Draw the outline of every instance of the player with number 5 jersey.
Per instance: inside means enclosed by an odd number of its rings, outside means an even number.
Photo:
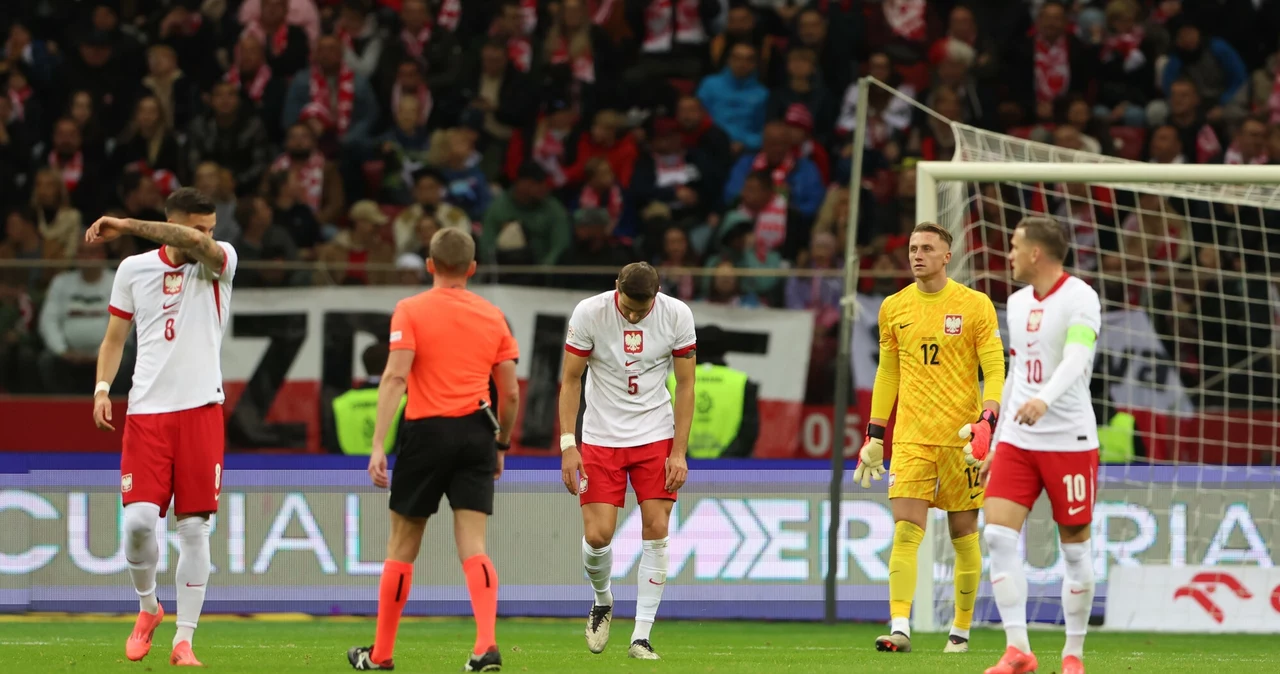
[[[141,608],[125,649],[128,660],[141,660],[150,650],[152,638],[165,613],[156,598],[156,576],[159,553],[156,529],[172,503],[176,515],[180,554],[175,570],[177,615],[171,665],[200,666],[191,648],[211,569],[209,538],[220,495],[224,446],[223,387],[220,359],[222,339],[229,320],[231,285],[238,264],[235,248],[210,237],[215,225],[215,204],[192,188],[177,189],[165,204],[167,223],[103,217],[86,230],[86,245],[98,245],[127,234],[160,243],[159,249],[123,259],[113,282],[107,331],[99,350],[93,419],[99,429],[113,432],[110,393],[130,330],[136,328],[137,352],[122,440],[121,479],[125,555]]]
[[[986,674],[1023,674],[1037,670],[1038,663],[1030,648],[1026,625],[1028,588],[1018,547],[1020,534],[1030,510],[1042,492],[1047,493],[1058,530],[1065,570],[1061,593],[1066,635],[1061,674],[1083,674],[1083,644],[1093,603],[1094,581],[1090,535],[1098,469],[1098,445],[1096,423],[1089,390],[1096,340],[1102,323],[1099,296],[1087,283],[1066,273],[1063,266],[1068,250],[1068,237],[1061,224],[1047,218],[1027,218],[1018,225],[1012,237],[1009,255],[1014,280],[1028,284],[1011,295],[1007,304],[1010,368],[1003,398],[1004,410],[994,438],[995,449],[989,465],[984,536],[989,546],[992,589],[1007,637],[1006,653]]]
[[[613,290],[585,299],[576,306],[568,327],[559,404],[563,481],[569,492],[579,497],[584,520],[583,563],[595,597],[584,634],[590,651],[600,654],[608,643],[613,604],[611,543],[629,479],[641,509],[643,549],[637,573],[636,620],[628,656],[648,660],[660,659],[648,641],[666,581],[668,566],[668,523],[677,492],[687,479],[686,455],[693,413],[696,339],[692,311],[679,300],[660,293],[658,272],[646,262],[623,267]],[[581,452],[574,435],[584,372],[586,383]],[[674,404],[665,384],[673,368],[676,380]]]

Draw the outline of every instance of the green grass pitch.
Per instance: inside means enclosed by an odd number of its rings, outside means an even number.
[[[966,655],[942,655],[944,635],[916,635],[913,654],[875,653],[872,640],[884,630],[880,625],[658,621],[651,639],[664,660],[644,663],[625,657],[632,621],[620,619],[613,625],[613,639],[604,655],[590,655],[582,638],[583,621],[500,619],[498,631],[506,672],[602,673],[757,673],[788,672],[980,673],[997,659],[1005,641],[998,630],[975,630],[973,650]],[[304,619],[298,616],[239,619],[214,616],[202,620],[194,649],[209,671],[242,674],[278,674],[352,671],[344,658],[348,646],[370,643],[374,629],[372,619],[342,618]],[[124,659],[123,648],[133,618],[36,616],[0,617],[0,662],[6,672],[142,673],[169,670],[167,659],[175,625],[168,617],[156,635],[155,647],[147,658],[135,664]],[[1273,636],[1154,635],[1106,633],[1104,629],[1088,636],[1086,662],[1089,673],[1215,673],[1246,674],[1280,671],[1280,640]],[[447,619],[407,619],[400,629],[396,658],[398,672],[459,672],[474,638],[470,621]],[[1062,635],[1058,630],[1031,632],[1043,674],[1057,672]]]

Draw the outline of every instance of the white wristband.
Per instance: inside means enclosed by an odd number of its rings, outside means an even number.
[[[111,388],[111,383],[104,381],[99,381],[96,386],[94,392],[95,397],[99,393],[109,393]]]
[[[560,438],[560,443],[561,451],[563,452],[570,448],[576,447],[576,441],[574,433],[563,433]]]

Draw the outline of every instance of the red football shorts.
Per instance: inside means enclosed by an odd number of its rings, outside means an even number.
[[[153,503],[159,506],[161,518],[166,515],[171,499],[177,515],[217,512],[222,476],[222,467],[225,444],[225,424],[222,405],[210,404],[201,407],[169,413],[126,415],[121,463],[121,490],[123,503]]]
[[[1098,472],[1098,451],[1029,451],[1001,441],[997,447],[993,458],[986,490],[986,499],[1002,498],[1031,509],[1042,491],[1046,492],[1051,503],[1054,521],[1063,526],[1081,526],[1091,523],[1096,495],[1096,480]]]
[[[670,455],[674,439],[665,439],[644,445],[625,448],[610,448],[583,443],[581,450],[584,470],[587,477],[586,489],[580,493],[580,504],[609,503],[619,508],[624,507],[628,477],[639,503],[650,499],[663,499],[676,500],[676,493],[666,491],[665,461]]]

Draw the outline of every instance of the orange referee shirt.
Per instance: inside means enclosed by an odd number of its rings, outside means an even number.
[[[489,382],[493,367],[501,362],[518,359],[518,346],[500,309],[481,297],[462,288],[435,288],[398,302],[392,317],[389,350],[414,350],[415,356],[407,381],[408,399],[404,418],[412,420],[433,417],[460,417],[477,412],[479,400],[489,401]]]

